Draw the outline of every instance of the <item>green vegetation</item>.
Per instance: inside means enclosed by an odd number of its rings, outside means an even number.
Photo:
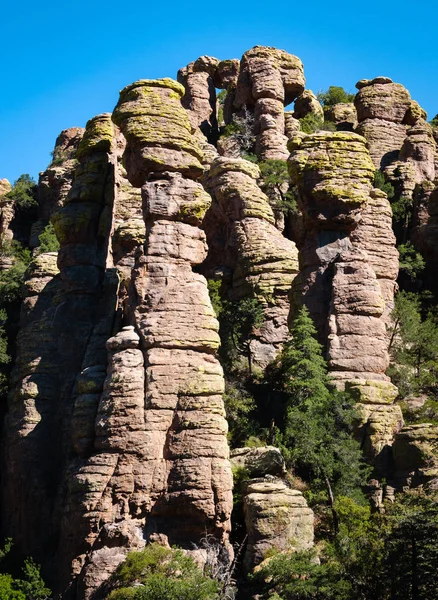
[[[219,126],[223,123],[224,119],[224,107],[225,101],[227,94],[226,90],[221,90],[217,95],[217,101],[219,105],[218,109],[218,113],[217,118]]]
[[[373,183],[374,187],[381,190],[386,193],[389,200],[390,200],[394,197],[395,193],[394,187],[391,183],[386,181],[384,175],[380,170],[376,170],[374,174],[374,178]]]
[[[419,295],[402,291],[396,296],[394,309],[392,313],[393,327],[389,346],[392,358],[392,363],[388,371],[393,382],[398,386],[401,396],[405,397],[412,394],[425,393],[437,398],[438,390],[438,325],[436,315],[432,311],[423,316],[421,303]]]
[[[395,504],[387,504],[385,513],[371,513],[368,507],[357,505],[351,499],[341,498],[336,502],[340,521],[339,533],[333,541],[325,542],[320,550],[318,563],[315,551],[278,554],[266,560],[262,567],[253,577],[255,588],[264,600],[352,600],[436,600],[438,596],[438,573],[436,566],[438,555],[438,506],[435,500],[424,495],[412,492],[401,496]]]
[[[260,185],[262,189],[268,197],[271,205],[273,209],[286,214],[290,212],[297,213],[297,201],[295,189],[291,186],[286,161],[280,160],[267,160],[259,164],[262,180]]]
[[[263,305],[257,297],[249,297],[238,300],[229,300],[222,297],[221,290],[222,286],[221,281],[209,280],[208,283],[209,292],[212,304],[220,323],[220,329],[222,344],[222,353],[225,364],[231,369],[231,364],[242,357],[246,358],[248,371],[250,378],[252,375],[251,333],[263,323]]]
[[[319,100],[323,107],[330,107],[340,103],[352,103],[356,95],[346,92],[345,89],[339,86],[330,86],[326,92],[319,92],[317,95],[318,100]]]
[[[4,196],[14,201],[14,206],[19,209],[24,210],[37,206],[37,202],[35,197],[36,183],[32,177],[28,174],[22,174],[14,183],[12,189]]]
[[[15,577],[9,573],[5,573],[3,567],[4,560],[10,552],[12,546],[12,542],[9,538],[5,543],[4,547],[0,551],[0,600],[48,600],[52,592],[45,586],[40,574],[40,567],[30,558],[25,559],[23,566],[21,568],[19,577]]]
[[[329,121],[324,121],[320,116],[310,113],[303,118],[299,119],[300,123],[300,130],[308,134],[314,133],[320,131],[336,131],[336,125]]]
[[[438,128],[438,113],[430,122],[431,126],[434,128]]]
[[[187,556],[180,549],[169,549],[154,543],[149,545],[142,551],[129,553],[126,559],[118,568],[114,577],[114,589],[109,596],[109,600],[215,600],[219,598],[220,584],[207,573],[203,573],[195,563],[192,558]]]
[[[22,289],[25,277],[25,273],[31,259],[31,255],[29,250],[22,247],[20,243],[16,241],[3,238],[0,241],[0,257],[11,259],[11,266],[7,269],[0,271],[0,396],[5,396],[8,389],[8,381],[11,365],[10,340],[14,340],[17,332],[19,313],[22,295]]]
[[[405,244],[398,245],[399,257],[399,270],[409,276],[411,280],[413,280],[418,277],[425,268],[426,264],[421,254],[415,250],[415,249],[409,241]]]
[[[322,348],[316,339],[316,330],[306,308],[304,306],[298,313],[292,325],[291,338],[286,344],[271,372],[272,381],[283,390],[285,397],[284,423],[281,427],[281,446],[288,464],[300,473],[305,475],[305,479],[310,482],[312,496],[328,502],[332,513],[334,532],[338,532],[339,522],[336,509],[335,500],[337,495],[346,495],[362,501],[361,486],[365,483],[369,470],[363,461],[360,445],[351,435],[355,415],[349,397],[337,391],[330,385],[325,361],[322,355]]]
[[[51,222],[46,226],[43,231],[39,236],[39,241],[38,254],[49,252],[57,252],[60,247],[59,241],[57,240],[55,231]]]

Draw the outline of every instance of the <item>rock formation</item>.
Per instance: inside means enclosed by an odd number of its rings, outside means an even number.
[[[275,159],[286,160],[288,156],[286,144],[284,108],[304,92],[304,78],[303,65],[298,58],[284,51],[269,47],[256,46],[243,55],[234,99],[234,110],[240,112],[248,109],[255,119],[256,153],[260,160]]]
[[[284,479],[285,471],[284,461],[279,450],[273,447],[262,448],[240,448],[233,451],[231,461],[234,468],[238,467],[246,471],[248,479],[242,483],[243,504],[248,540],[244,558],[244,567],[248,573],[263,560],[267,551],[274,548],[282,550],[306,550],[313,546],[314,530],[314,515],[300,491],[292,488]]]
[[[376,169],[382,168],[398,159],[399,152],[405,137],[410,114],[411,101],[409,93],[402,85],[394,83],[388,77],[378,77],[371,80],[361,80],[355,85],[359,91],[354,100],[359,124],[355,131],[367,139],[371,157]]]
[[[394,442],[393,449],[395,480],[399,487],[417,487],[421,485],[437,490],[438,488],[438,426],[427,423],[422,423],[403,427],[397,435]]]
[[[12,239],[13,234],[9,227],[14,215],[13,202],[5,196],[13,188],[7,179],[0,179],[0,234],[1,238]]]
[[[321,341],[326,347],[331,377],[339,387],[344,387],[354,395],[360,406],[369,454],[377,456],[392,443],[393,435],[402,425],[401,409],[393,404],[398,392],[384,373],[389,365],[388,336],[385,325],[392,304],[398,267],[397,252],[394,247],[395,240],[391,227],[391,211],[385,193],[372,189],[373,166],[366,148],[366,140],[356,134],[347,132],[323,133],[293,138],[288,145],[291,151],[289,165],[292,181],[297,184],[300,193],[299,200],[304,216],[306,235],[299,254],[300,274],[294,281],[293,290],[296,304],[304,302],[317,327]],[[377,243],[386,250],[382,254],[375,252]]]
[[[404,426],[396,389],[387,375],[390,318],[399,267],[390,205],[386,193],[373,187],[374,170],[381,169],[400,195],[413,202],[412,240],[426,259],[428,286],[436,290],[438,215],[438,167],[437,134],[426,121],[427,116],[404,87],[384,77],[359,81],[355,104],[338,104],[324,111],[313,93],[305,88],[303,65],[297,57],[276,48],[256,46],[237,59],[222,60],[204,55],[180,70],[177,79],[139,80],[123,89],[114,112],[97,115],[83,128],[65,129],[56,140],[52,164],[39,176],[37,217],[28,246],[35,250],[41,230],[51,221],[60,245],[59,253],[35,253],[25,279],[18,338],[2,438],[2,535],[12,537],[19,551],[41,562],[57,597],[67,600],[98,600],[107,596],[106,584],[128,552],[152,541],[179,546],[201,563],[205,558],[203,539],[214,540],[229,563],[234,553],[229,540],[233,500],[231,464],[249,476],[241,490],[248,542],[244,552],[244,570],[251,571],[271,548],[300,550],[312,547],[314,516],[301,492],[291,487],[279,449],[269,446],[229,451],[224,403],[224,375],[218,358],[219,326],[208,294],[207,279],[222,280],[223,299],[235,302],[255,297],[263,309],[262,323],[250,333],[250,365],[262,372],[278,355],[289,334],[288,324],[301,304],[306,304],[324,347],[332,383],[350,393],[358,407],[357,435],[375,469],[370,487],[380,502],[385,477],[397,491],[408,486],[437,489],[437,425],[426,423]],[[279,228],[268,196],[263,192],[259,165],[243,158],[238,136],[224,136],[224,124],[241,127],[259,161],[288,159],[290,178],[297,189],[299,214],[291,211],[285,232]],[[10,240],[14,206],[5,196],[12,186],[0,179],[0,235]],[[309,114],[334,122],[337,132],[301,133],[299,120]],[[227,90],[220,115],[216,89]],[[0,269],[8,269],[14,260],[2,255]],[[249,370],[248,381],[257,388],[257,372]],[[294,112],[284,111],[294,101]]]
[[[324,111],[325,120],[334,123],[338,131],[354,131],[357,126],[357,114],[356,109],[353,103],[340,103],[327,107]]]
[[[229,271],[232,275],[230,298],[237,300],[255,295],[264,305],[264,322],[251,340],[251,349],[254,362],[263,368],[274,359],[288,335],[287,319],[289,312],[288,294],[293,280],[298,271],[297,251],[294,243],[284,237],[274,226],[274,215],[266,196],[257,185],[260,174],[258,166],[245,160],[221,157],[212,162],[206,185],[213,195],[214,203],[207,216],[205,224],[210,253],[207,262],[210,273]]]
[[[44,172],[40,173],[38,184],[38,205],[39,217],[32,227],[30,245],[34,247],[38,246],[38,237],[44,228],[48,223],[53,212],[61,207],[71,187],[75,170],[78,165],[76,154],[78,146],[84,134],[85,129],[75,127],[62,131],[58,137],[57,137],[52,155],[52,162]]]

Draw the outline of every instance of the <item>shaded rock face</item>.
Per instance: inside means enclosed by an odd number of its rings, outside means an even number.
[[[356,109],[353,103],[339,103],[326,108],[324,112],[325,120],[334,123],[335,123],[337,131],[354,131],[357,126],[357,114]]]
[[[433,191],[428,193],[427,209],[428,217],[425,223],[415,228],[412,233],[412,237],[416,247],[421,253],[425,259],[427,267],[426,274],[426,280],[430,289],[435,290],[437,289],[436,269],[438,268],[438,250],[436,242],[438,233],[438,188],[435,188]]]
[[[286,160],[288,156],[286,144],[284,107],[292,102],[304,92],[304,77],[303,66],[300,59],[284,51],[269,47],[256,46],[244,54],[241,61],[239,74],[233,102],[234,110],[240,112],[246,108],[255,117],[256,153],[260,160],[275,159]]]
[[[295,100],[293,117],[296,119],[300,119],[305,117],[309,114],[312,114],[321,118],[324,119],[324,111],[319,101],[316,97],[311,90],[306,90]]]
[[[397,435],[394,442],[393,449],[394,468],[396,485],[401,488],[406,486],[413,487],[423,486],[434,490],[438,490],[438,426],[426,423],[403,427]]]
[[[87,124],[75,184],[64,201],[64,205],[56,214],[54,225],[61,247],[59,254],[43,254],[37,257],[28,276],[21,318],[21,328],[17,341],[17,356],[12,378],[12,390],[5,425],[5,448],[2,491],[3,505],[9,507],[2,527],[24,553],[32,555],[47,566],[49,557],[56,556],[55,569],[59,583],[70,579],[70,568],[65,567],[71,551],[71,541],[62,534],[63,513],[70,500],[66,497],[65,482],[72,458],[72,452],[80,411],[88,429],[97,406],[99,371],[106,363],[105,341],[111,334],[114,317],[117,281],[111,270],[105,272],[114,188],[114,164],[111,153],[112,130],[110,115],[100,115]],[[92,367],[95,373],[94,386],[87,398],[83,397],[78,379],[80,372]],[[79,447],[87,446],[87,431],[83,431]],[[100,386],[104,382],[100,373]]]
[[[305,303],[317,327],[321,342],[325,345],[331,377],[339,387],[353,390],[363,416],[361,427],[368,453],[375,458],[385,453],[402,421],[400,407],[392,405],[398,393],[384,373],[389,365],[387,323],[388,313],[392,307],[396,278],[398,271],[398,258],[391,226],[391,210],[385,194],[372,188],[373,166],[366,148],[366,140],[357,134],[345,132],[324,133],[296,137],[290,141],[289,169],[292,180],[298,186],[300,207],[303,212],[306,231],[304,241],[299,253],[300,273],[294,281],[292,290],[295,305]]]
[[[245,570],[250,573],[265,557],[266,552],[270,549],[301,551],[313,547],[314,531],[314,515],[301,492],[292,488],[284,479],[286,472],[284,460],[278,448],[268,446],[257,448],[239,448],[232,451],[231,460],[233,468],[244,468],[250,478],[242,484],[243,506],[248,540],[243,561]]]
[[[205,228],[210,249],[205,268],[208,273],[231,272],[230,298],[236,300],[255,295],[264,305],[264,321],[258,331],[254,332],[251,343],[252,359],[262,368],[274,359],[288,335],[287,321],[289,310],[288,294],[293,280],[298,271],[297,251],[294,243],[282,236],[274,224],[274,215],[266,196],[257,185],[257,180],[260,176],[259,167],[245,160],[220,157],[212,163],[206,184],[213,196],[213,204],[206,217]]]

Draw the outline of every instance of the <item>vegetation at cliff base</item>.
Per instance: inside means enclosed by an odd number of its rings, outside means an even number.
[[[115,588],[109,595],[109,600],[217,600],[220,588],[218,581],[201,571],[192,558],[184,554],[182,550],[167,548],[153,542],[142,551],[129,553],[125,561],[119,566],[113,579]]]
[[[48,600],[51,595],[51,591],[46,586],[40,574],[40,567],[30,558],[25,559],[24,563],[18,571],[18,576],[14,576],[4,570],[4,563],[10,552],[12,547],[12,541],[8,538],[0,552],[0,600]]]
[[[324,541],[317,556],[315,550],[293,553],[278,553],[266,559],[252,577],[254,587],[264,600],[381,600],[436,600],[438,596],[438,572],[436,568],[438,557],[438,506],[437,501],[416,491],[401,495],[395,504],[387,503],[385,513],[372,513],[368,507],[355,504],[351,499],[341,498],[336,502],[340,521],[339,533],[333,541]]]

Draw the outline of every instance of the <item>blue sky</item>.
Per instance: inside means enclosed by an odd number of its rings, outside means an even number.
[[[316,92],[332,85],[341,85],[351,92],[359,79],[385,75],[405,85],[432,117],[438,112],[438,54],[436,36],[438,6],[435,0],[419,0],[415,3],[398,0],[355,2],[351,0],[294,2],[271,1],[259,2],[207,2],[137,1],[57,0],[24,1],[6,0],[7,5],[2,7],[2,24],[0,38],[1,73],[0,106],[0,176],[13,181],[25,171],[36,178],[49,162],[55,139],[61,130],[73,126],[84,126],[87,120],[96,114],[112,110],[117,101],[119,89],[138,78],[176,77],[177,69],[206,53],[221,59],[239,57],[254,45],[270,45],[282,48],[300,57],[304,63],[307,87]]]

